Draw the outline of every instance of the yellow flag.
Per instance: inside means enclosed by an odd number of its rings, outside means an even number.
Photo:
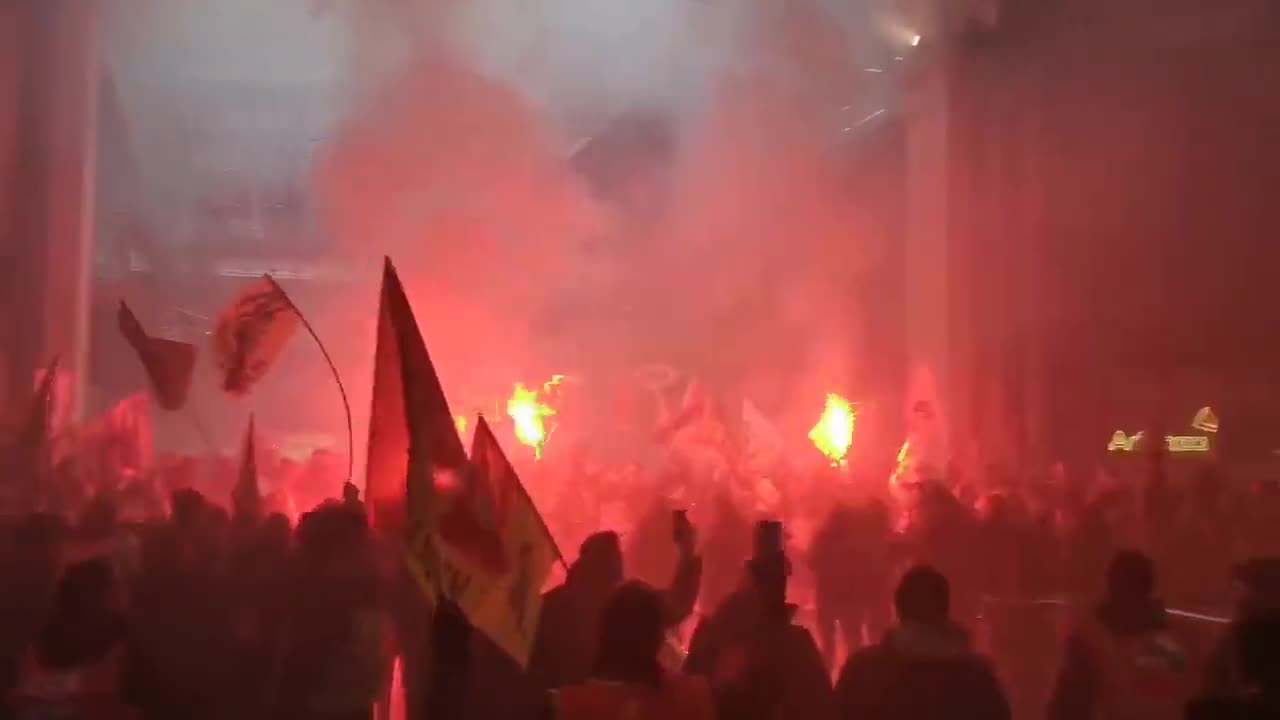
[[[522,666],[527,665],[535,637],[541,610],[541,589],[555,564],[561,556],[553,538],[484,419],[477,422],[472,449],[472,463],[479,482],[486,486],[493,501],[493,513],[500,529],[505,565],[503,574],[490,577],[495,581],[472,616],[473,623]]]

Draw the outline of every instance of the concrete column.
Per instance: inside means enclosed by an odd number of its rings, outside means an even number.
[[[35,370],[57,355],[73,379],[69,410],[77,418],[88,367],[88,312],[95,190],[97,92],[99,83],[98,0],[42,0],[38,2],[0,2],[0,66],[8,72],[0,73],[0,206],[0,246],[10,275],[6,275],[4,338],[7,396],[15,402],[30,392]]]

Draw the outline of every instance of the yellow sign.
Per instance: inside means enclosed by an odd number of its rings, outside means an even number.
[[[1108,451],[1114,452],[1118,451],[1131,452],[1135,450],[1138,442],[1143,437],[1143,432],[1139,431],[1132,436],[1127,436],[1125,432],[1121,430],[1117,430],[1113,435],[1108,445]]]
[[[1164,437],[1165,447],[1169,453],[1206,453],[1210,451],[1209,436],[1174,436],[1170,435]],[[1127,435],[1123,430],[1117,430],[1113,435],[1107,446],[1109,452],[1133,452],[1138,449],[1144,433],[1140,431],[1132,435]]]
[[[1198,410],[1191,423],[1192,428],[1208,433],[1216,433],[1219,429],[1219,419],[1210,407],[1206,406]]]
[[[1199,409],[1193,417],[1190,427],[1207,435],[1186,435],[1180,436],[1168,435],[1164,438],[1166,450],[1171,453],[1210,453],[1210,435],[1217,433],[1219,429],[1218,417],[1211,407],[1206,406]],[[1117,430],[1112,436],[1107,446],[1108,452],[1131,452],[1136,451],[1145,434],[1141,431],[1128,436],[1123,430]]]
[[[1165,439],[1167,449],[1171,452],[1195,452],[1200,453],[1209,452],[1209,438],[1205,436],[1167,436]]]

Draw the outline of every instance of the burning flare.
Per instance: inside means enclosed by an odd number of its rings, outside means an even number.
[[[535,449],[535,458],[540,459],[550,432],[547,426],[546,419],[556,414],[556,410],[542,400],[552,394],[554,390],[565,378],[561,375],[557,375],[543,385],[543,397],[538,391],[526,388],[523,383],[516,383],[512,395],[507,402],[507,412],[514,424],[516,436],[519,442]]]
[[[823,414],[808,436],[814,444],[831,462],[833,467],[843,467],[846,463],[847,455],[852,443],[856,419],[856,412],[850,402],[837,394],[829,393],[826,398]]]
[[[890,483],[891,487],[895,487],[899,485],[910,470],[912,459],[910,440],[908,439],[902,445],[897,456],[896,464],[894,472],[890,475]]]
[[[459,415],[455,417],[455,426],[460,437],[466,439],[468,423],[466,416]]]

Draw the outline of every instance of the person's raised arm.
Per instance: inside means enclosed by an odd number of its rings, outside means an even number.
[[[682,622],[692,613],[699,594],[702,574],[702,559],[696,552],[697,532],[683,511],[676,511],[673,516],[674,524],[674,541],[680,551],[674,576],[664,595],[664,621],[667,627],[672,627]]]

